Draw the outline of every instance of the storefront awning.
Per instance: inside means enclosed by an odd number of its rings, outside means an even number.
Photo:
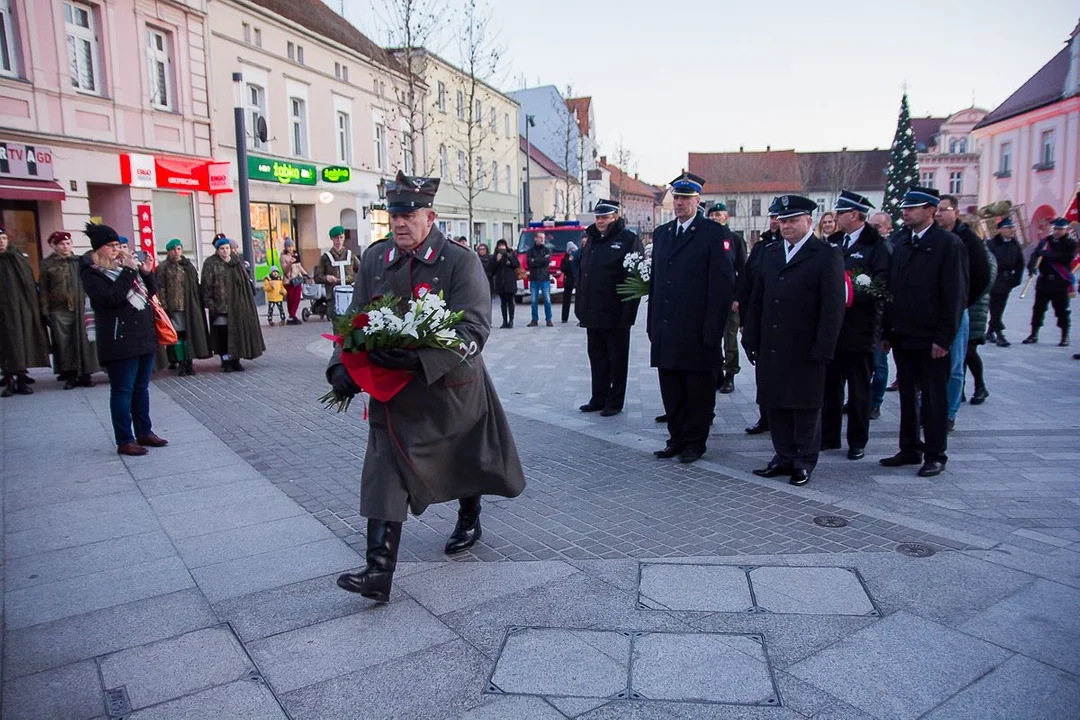
[[[60,185],[52,181],[37,181],[6,178],[0,178],[0,199],[38,201],[62,201],[66,199],[66,194]]]

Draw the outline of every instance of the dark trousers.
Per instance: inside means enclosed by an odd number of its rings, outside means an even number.
[[[965,367],[970,370],[974,380],[976,390],[985,387],[984,374],[984,368],[982,360],[978,353],[978,343],[969,341],[965,358]]]
[[[499,293],[500,307],[504,325],[514,321],[515,305],[515,295],[512,293]]]
[[[871,386],[872,390],[871,393],[872,397],[871,401],[872,407],[880,408],[883,402],[888,384],[889,372],[889,364],[888,353],[881,349],[880,344],[874,349],[874,365]]]
[[[948,408],[947,387],[951,371],[951,357],[947,355],[939,359],[932,359],[930,349],[905,349],[893,348],[897,370],[897,377],[901,406],[901,414],[899,446],[903,452],[923,455],[926,461],[946,462]],[[920,416],[922,421],[924,442],[920,442],[919,429]]]
[[[846,384],[848,397],[848,410],[847,441],[850,448],[864,449],[867,444],[869,433],[871,402],[871,385],[874,356],[873,352],[857,352],[837,350],[833,359],[827,366],[824,399],[822,411],[822,441],[827,446],[838,446],[841,442],[841,431],[843,420],[844,390]]]
[[[155,366],[155,352],[144,355],[108,363],[105,367],[110,383],[110,411],[116,445],[134,442],[136,438],[151,433],[150,402],[148,386]]]
[[[781,466],[811,471],[816,467],[821,443],[821,411],[817,409],[779,409],[771,408],[767,410],[775,455],[771,463]]]
[[[1068,290],[1045,291],[1037,288],[1034,301],[1031,324],[1033,331],[1039,329],[1043,324],[1044,317],[1048,306],[1052,305],[1057,321],[1057,326],[1063,330],[1068,330],[1070,326],[1070,315]]]
[[[630,328],[618,329],[587,329],[587,350],[590,363],[592,383],[592,394],[589,404],[601,406],[608,409],[622,409],[624,404],[628,370],[630,335]]]
[[[570,285],[565,286],[562,295],[562,304],[561,317],[562,323],[568,323],[571,314],[573,303],[572,299],[573,295],[574,287],[571,283]]]
[[[718,390],[724,384],[725,378],[732,378],[740,372],[738,331],[739,327],[739,313],[730,311],[725,327],[722,346],[722,356],[716,385]]]
[[[1009,297],[1008,293],[990,294],[989,305],[989,318],[988,331],[992,333],[1004,331],[1005,327],[1002,319]]]
[[[714,415],[715,403],[715,375],[713,371],[699,372],[659,369],[659,384],[665,411],[668,417],[669,445],[683,449],[693,450],[704,453]]]

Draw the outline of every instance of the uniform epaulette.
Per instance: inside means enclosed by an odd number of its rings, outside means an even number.
[[[447,237],[447,240],[452,243],[466,249],[471,249],[467,244],[460,241],[452,237]]]

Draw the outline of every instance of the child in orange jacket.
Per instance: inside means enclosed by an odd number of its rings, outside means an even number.
[[[268,304],[267,319],[270,326],[274,326],[273,314],[276,306],[282,325],[285,323],[284,301],[286,295],[285,286],[279,271],[275,266],[271,271],[269,276],[263,281],[263,288]]]

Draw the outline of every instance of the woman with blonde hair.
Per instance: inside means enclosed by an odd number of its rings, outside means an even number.
[[[837,231],[837,226],[835,218],[835,214],[831,211],[827,211],[820,216],[815,232],[819,239],[826,240]]]

